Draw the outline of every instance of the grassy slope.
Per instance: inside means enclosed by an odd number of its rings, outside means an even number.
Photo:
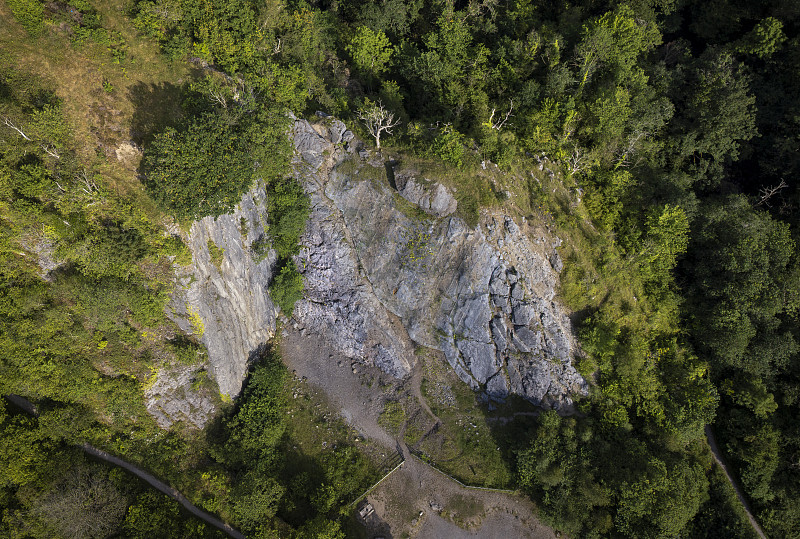
[[[140,156],[118,161],[115,151],[123,143],[139,138],[130,131],[136,127],[156,128],[159,122],[174,122],[180,114],[178,87],[191,78],[190,67],[184,62],[167,62],[159,52],[157,44],[139,35],[125,17],[122,0],[111,0],[97,6],[105,29],[121,33],[126,53],[122,60],[117,64],[107,47],[90,41],[80,44],[71,42],[68,29],[48,23],[39,37],[32,37],[17,23],[7,5],[0,1],[0,50],[18,69],[38,76],[52,86],[63,103],[63,107],[73,132],[80,159],[88,163],[100,157],[98,167],[109,187],[119,194],[136,194],[138,202],[156,212],[151,202],[144,194],[135,172]],[[104,80],[111,91],[104,89]]]

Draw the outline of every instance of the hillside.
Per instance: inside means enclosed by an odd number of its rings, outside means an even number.
[[[0,388],[0,499],[2,532],[11,537],[220,536],[224,533],[134,477],[81,451],[88,445],[129,462],[248,537],[441,536],[469,530],[483,536],[754,537],[744,506],[769,537],[800,536],[798,398],[797,122],[800,117],[800,10],[784,2],[534,2],[384,0],[365,2],[121,0],[3,0],[0,7]],[[363,499],[376,510],[365,519],[357,514]],[[32,401],[38,416],[13,403]]]

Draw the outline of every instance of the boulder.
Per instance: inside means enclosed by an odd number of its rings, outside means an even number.
[[[457,201],[447,188],[438,183],[415,178],[406,172],[395,173],[395,184],[399,193],[408,201],[418,206],[425,212],[438,217],[445,217],[455,212],[457,208]]]

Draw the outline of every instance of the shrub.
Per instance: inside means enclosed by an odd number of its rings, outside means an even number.
[[[280,269],[269,288],[270,295],[275,304],[279,307],[284,314],[290,316],[293,310],[294,305],[302,296],[304,285],[302,276],[296,269],[293,263],[290,261]]]
[[[180,219],[196,219],[205,216],[218,216],[231,210],[250,186],[254,176],[254,164],[248,146],[247,139],[242,130],[225,122],[221,116],[207,113],[195,118],[181,131],[170,128],[156,136],[152,144],[146,149],[143,161],[143,169],[147,190],[162,207]]]
[[[217,246],[213,240],[209,239],[207,241],[207,246],[211,260],[215,267],[220,271],[224,256],[225,250]]]
[[[39,34],[43,27],[44,5],[38,0],[8,0],[8,4],[14,16],[29,34],[35,36]]]
[[[459,167],[463,167],[464,147],[465,137],[451,126],[447,125],[441,129],[439,134],[435,139],[431,148],[432,153],[436,156],[449,163]]]
[[[294,178],[289,177],[273,181],[268,186],[268,219],[273,246],[280,258],[287,258],[299,252],[299,239],[303,232],[310,210],[310,203],[301,186]]]

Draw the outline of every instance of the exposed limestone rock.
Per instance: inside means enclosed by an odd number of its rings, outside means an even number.
[[[324,120],[316,125],[296,118],[293,132],[295,149],[294,170],[310,197],[312,210],[302,241],[304,247],[296,260],[307,287],[293,314],[297,327],[330,342],[342,354],[402,378],[415,363],[414,343],[440,350],[463,381],[499,400],[515,393],[543,406],[569,410],[574,395],[586,394],[587,385],[570,363],[578,352],[567,315],[554,299],[561,262],[555,250],[559,242],[544,230],[499,214],[485,214],[475,230],[453,214],[457,206],[452,194],[443,186],[400,171],[394,176],[396,189],[380,178],[384,167],[377,154],[366,152],[342,122],[321,114]],[[233,214],[194,222],[189,239],[194,259],[171,303],[171,314],[184,331],[197,333],[208,349],[210,370],[225,395],[237,395],[245,375],[249,356],[274,334],[277,309],[267,295],[275,253],[260,262],[253,259],[251,244],[264,233],[265,206],[263,190],[256,188],[245,195]],[[425,210],[427,217],[402,212],[401,196]]]
[[[154,381],[145,391],[146,405],[149,413],[154,417],[161,428],[169,428],[173,423],[181,421],[198,428],[203,428],[216,411],[216,406],[210,391],[196,386],[201,385],[202,377],[206,374],[195,366],[175,366],[159,370]]]
[[[249,359],[274,335],[278,310],[269,297],[267,291],[276,257],[271,249],[263,260],[257,260],[252,247],[265,233],[266,213],[266,197],[263,186],[256,186],[244,195],[232,214],[223,215],[217,218],[207,217],[192,223],[188,243],[193,255],[192,265],[180,272],[176,289],[168,309],[168,314],[186,333],[194,333],[208,349],[210,370],[222,393],[232,397],[238,394],[246,374]]]
[[[572,395],[586,394],[587,385],[570,363],[577,351],[567,315],[554,300],[558,277],[554,265],[561,265],[554,248],[559,242],[539,235],[534,242],[511,217],[486,215],[478,229],[471,229],[458,217],[435,218],[433,197],[417,196],[422,184],[401,172],[395,176],[396,186],[405,199],[423,204],[432,217],[421,220],[403,213],[396,202],[397,192],[386,182],[361,178],[377,176],[367,172],[372,165],[357,160],[358,171],[345,174],[334,168],[346,155],[305,121],[297,121],[295,141],[299,156],[294,165],[312,199],[312,215],[303,240],[305,248],[297,259],[306,280],[306,297],[296,306],[295,317],[300,325],[328,340],[346,356],[379,366],[394,375],[403,375],[415,361],[408,340],[442,351],[450,364],[464,381],[498,399],[517,393],[537,404],[563,409],[570,407]],[[439,185],[424,186],[424,193],[437,193]]]
[[[417,205],[427,213],[440,217],[445,217],[455,212],[457,208],[457,202],[453,196],[446,187],[438,183],[431,182],[428,180],[419,180],[407,173],[400,173],[395,175],[395,184],[398,191],[401,195],[410,202]]]
[[[305,121],[297,121],[295,142],[300,158],[295,160],[295,169],[302,178],[311,200],[312,211],[302,243],[306,246],[299,257],[301,273],[304,273],[306,290],[303,298],[295,307],[294,316],[298,323],[332,342],[335,348],[347,356],[381,368],[386,372],[399,377],[409,373],[413,348],[402,326],[382,305],[372,290],[372,285],[360,274],[357,253],[353,250],[347,227],[338,209],[323,190],[324,181],[333,158],[334,148]],[[352,133],[347,131],[343,138],[352,138]]]
[[[37,264],[41,270],[39,274],[41,278],[47,281],[52,281],[51,273],[62,265],[64,261],[59,259],[56,255],[56,243],[52,238],[42,235],[36,238],[28,244],[23,243],[28,251],[36,255],[37,260]]]

